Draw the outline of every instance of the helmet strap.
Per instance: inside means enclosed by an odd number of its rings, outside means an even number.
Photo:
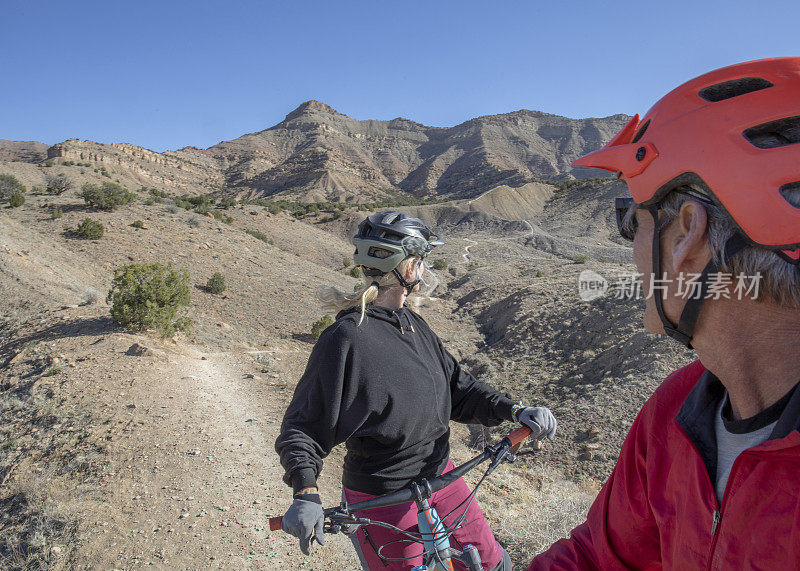
[[[710,284],[709,276],[717,274],[720,268],[712,257],[698,278],[699,290],[694,292],[687,300],[677,325],[673,324],[665,314],[662,295],[652,292],[659,317],[662,322],[666,334],[687,347],[692,348],[693,333]],[[653,280],[663,277],[661,273],[660,252],[660,232],[658,217],[659,204],[654,204],[646,207],[653,218],[654,226],[652,248]],[[739,232],[729,238],[724,247],[724,255],[723,262],[727,263],[733,256],[749,245]]]
[[[403,278],[398,270],[396,268],[391,271],[396,277],[400,284],[405,288],[407,296],[411,294],[414,287],[419,283],[420,283],[421,279],[417,279],[412,281],[408,281]]]

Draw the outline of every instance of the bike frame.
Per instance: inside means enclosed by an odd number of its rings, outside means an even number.
[[[454,571],[452,557],[460,560],[472,571],[482,571],[480,556],[477,549],[471,545],[466,545],[463,552],[458,552],[451,547],[448,534],[443,521],[434,507],[430,506],[427,500],[417,503],[419,510],[417,516],[418,526],[423,542],[423,565],[415,567],[411,571],[429,571],[433,563],[435,571]]]
[[[413,571],[428,571],[433,563],[435,571],[453,571],[452,559],[457,559],[465,564],[472,571],[482,571],[480,557],[476,548],[468,544],[461,553],[450,545],[450,534],[435,509],[428,501],[434,493],[446,487],[480,464],[488,460],[492,461],[484,476],[485,478],[510,455],[511,458],[524,440],[531,434],[531,430],[523,425],[510,433],[494,446],[487,446],[480,455],[430,481],[424,479],[396,492],[350,505],[343,501],[341,505],[323,510],[326,518],[329,522],[324,530],[328,533],[339,533],[344,526],[378,524],[366,518],[355,518],[352,514],[356,512],[401,504],[414,501],[418,509],[417,520],[423,546],[423,565],[415,567]],[[270,531],[280,530],[282,516],[270,518]]]

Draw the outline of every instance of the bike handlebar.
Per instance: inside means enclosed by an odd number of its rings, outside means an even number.
[[[526,425],[516,429],[504,437],[499,444],[492,447],[487,447],[484,452],[463,464],[431,480],[418,485],[431,494],[441,490],[455,481],[479,464],[491,458],[495,458],[503,451],[518,445],[531,435],[532,431]],[[349,513],[382,507],[386,507],[411,501],[415,499],[414,485],[386,495],[356,503],[347,505]],[[269,518],[270,531],[276,531],[281,529],[282,516]],[[339,506],[325,509],[323,514],[327,517],[342,509]]]
[[[521,426],[507,435],[505,438],[510,442],[510,448],[522,442],[532,434],[532,430],[526,426]]]

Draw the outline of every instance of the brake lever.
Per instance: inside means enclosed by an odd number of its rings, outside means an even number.
[[[335,509],[327,516],[329,521],[326,521],[324,525],[324,532],[327,533],[337,534],[341,532],[343,526],[350,522],[344,521],[354,519],[347,509],[347,505],[344,501],[341,506]]]

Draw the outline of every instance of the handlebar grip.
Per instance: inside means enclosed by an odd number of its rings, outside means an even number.
[[[532,430],[525,426],[521,426],[523,427],[518,428],[506,436],[506,439],[510,442],[510,446],[514,446],[522,442],[532,434]]]
[[[273,517],[269,518],[269,525],[270,531],[277,531],[283,529],[281,528],[282,516],[275,516],[277,517]]]

